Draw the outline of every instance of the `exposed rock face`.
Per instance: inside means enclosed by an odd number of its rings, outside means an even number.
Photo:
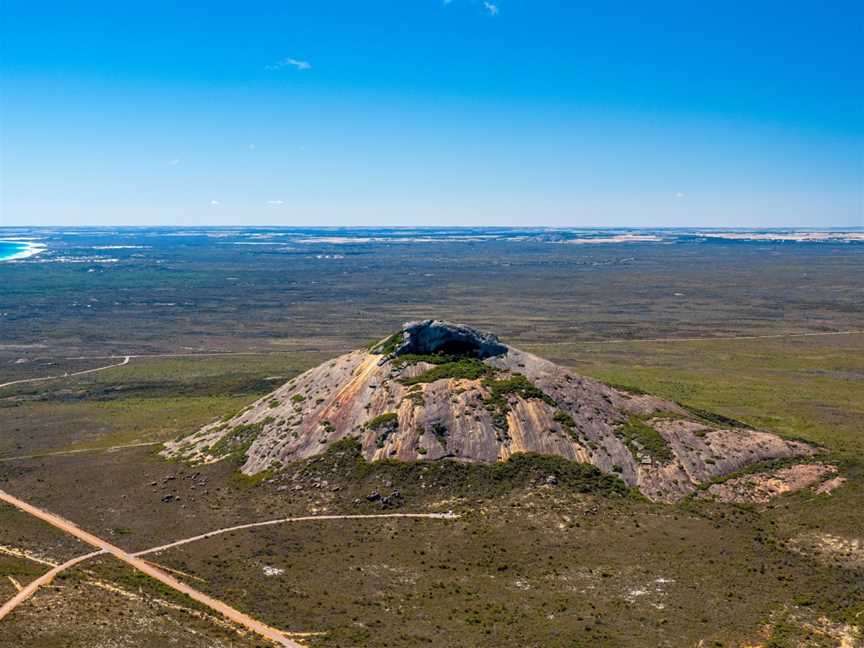
[[[324,452],[328,445],[349,435],[359,438],[365,459],[501,461],[518,452],[536,452],[593,464],[606,473],[615,474],[654,500],[674,501],[694,491],[699,484],[761,461],[816,454],[816,448],[768,433],[711,422],[671,402],[648,395],[629,393],[575,374],[548,361],[501,343],[496,336],[463,326],[435,320],[408,323],[401,331],[371,348],[348,353],[304,373],[232,417],[213,422],[192,435],[167,444],[163,453],[193,461],[216,461],[231,454],[244,454],[243,472],[249,474]]]
[[[837,470],[836,466],[819,463],[806,463],[766,472],[756,473],[730,479],[721,483],[713,484],[700,493],[700,497],[730,503],[766,503],[781,494],[800,491],[805,488],[817,485],[813,490],[818,494],[827,493],[837,487],[833,479],[824,481],[825,477],[835,474]]]
[[[439,320],[426,320],[404,324],[403,330],[403,342],[396,347],[393,353],[394,357],[407,354],[452,354],[467,355],[481,359],[505,354],[508,348],[500,342],[497,336],[468,327]]]

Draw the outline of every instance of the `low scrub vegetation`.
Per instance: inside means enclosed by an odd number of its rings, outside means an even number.
[[[348,477],[362,489],[364,484],[375,484],[387,479],[406,494],[416,489],[419,483],[434,484],[449,496],[492,496],[509,492],[518,488],[544,483],[550,475],[554,475],[558,486],[575,492],[600,494],[612,497],[640,497],[617,477],[604,474],[594,466],[570,461],[562,457],[525,453],[514,454],[505,461],[492,464],[468,463],[447,460],[435,462],[422,461],[400,461],[391,459],[369,462],[362,457],[359,440],[348,437],[333,443],[321,459],[304,468],[298,463],[297,469],[314,471],[323,475],[341,474]]]
[[[386,426],[398,426],[398,414],[394,412],[386,412],[371,419],[365,423],[365,428],[372,430],[377,430]]]
[[[469,358],[463,358],[456,361],[440,364],[414,377],[399,379],[402,384],[408,386],[423,383],[430,383],[444,379],[455,379],[476,380],[492,373],[492,368],[477,359]]]
[[[370,350],[374,353],[384,355],[388,355],[392,354],[403,340],[404,338],[404,333],[401,330],[379,343],[373,343]]]
[[[672,460],[674,456],[668,444],[662,435],[640,418],[632,415],[627,422],[616,429],[616,434],[634,451],[646,454],[653,459],[662,463],[666,463]]]
[[[421,363],[426,363],[438,365],[457,361],[462,358],[458,356],[447,354],[403,354],[394,358],[391,362],[394,367],[399,368],[410,365]]]
[[[380,448],[384,447],[386,440],[398,427],[398,414],[394,412],[386,412],[366,422],[364,428],[378,432],[376,439],[376,446]]]
[[[245,453],[254,441],[265,425],[265,421],[253,424],[246,424],[237,426],[232,429],[209,448],[209,454],[214,456],[221,457],[231,455],[241,455]]]
[[[510,410],[509,396],[514,395],[526,400],[531,399],[539,399],[554,407],[557,403],[547,394],[537,387],[524,375],[516,373],[506,379],[498,380],[491,377],[484,380],[483,385],[489,392],[489,396],[485,399],[486,409],[491,413],[493,424],[502,431],[506,431],[508,427],[507,415]]]

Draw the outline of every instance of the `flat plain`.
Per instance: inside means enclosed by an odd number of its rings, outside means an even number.
[[[44,234],[49,251],[24,262],[0,265],[0,383],[59,376],[0,388],[0,488],[59,515],[131,552],[227,527],[290,516],[381,513],[367,493],[399,489],[405,512],[455,512],[458,519],[339,520],[296,522],[226,533],[155,554],[150,559],[193,586],[311,646],[739,646],[860,645],[864,599],[864,245],[703,241],[693,237],[656,243],[575,245],[523,233],[463,240],[444,234],[424,243],[382,238],[346,243],[308,231],[308,240],[268,230],[85,230]],[[159,458],[157,445],[243,407],[307,369],[425,316],[454,320],[495,332],[509,343],[590,376],[734,418],[753,426],[819,444],[848,481],[829,496],[803,491],[760,505],[728,505],[690,499],[675,505],[654,504],[632,495],[547,484],[545,465],[503,471],[457,464],[365,464],[348,445],[260,480],[239,477],[231,461],[192,467]],[[107,556],[76,565],[0,622],[4,646],[253,646],[264,642]],[[10,507],[0,506],[0,598],[5,599],[55,564],[91,550],[86,545]],[[63,376],[120,363],[128,355],[128,364],[93,372]]]

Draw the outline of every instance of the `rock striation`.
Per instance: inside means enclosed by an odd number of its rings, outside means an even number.
[[[541,358],[502,343],[495,335],[437,319],[408,323],[400,331],[376,344],[342,355],[300,375],[238,413],[213,422],[189,436],[167,443],[163,454],[195,462],[212,462],[231,456],[243,457],[242,472],[251,474],[322,453],[331,443],[350,436],[359,439],[366,460],[392,459],[431,461],[446,459],[473,462],[499,462],[518,452],[535,452],[590,464],[618,477],[653,500],[675,501],[693,492],[700,485],[762,461],[815,455],[819,450],[807,444],[749,428],[737,422],[645,394],[629,392],[576,374]]]

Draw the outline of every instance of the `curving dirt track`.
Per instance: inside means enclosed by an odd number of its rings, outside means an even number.
[[[128,364],[133,356],[128,355],[123,357],[121,362],[71,373],[66,373],[61,375],[49,376],[17,380],[0,384],[0,388],[21,384],[40,382],[62,378],[84,375],[122,366]]]
[[[364,519],[401,518],[452,519],[458,519],[458,514],[449,513],[402,513],[380,514],[358,514],[306,516],[283,518],[234,526],[216,530],[149,549],[134,553],[133,556],[141,556],[156,553],[193,542],[210,538],[214,536],[240,530],[266,526],[270,526],[293,522]]]
[[[60,565],[56,566],[41,576],[35,579],[18,591],[16,595],[5,603],[0,609],[0,621],[4,618],[22,603],[35,594],[38,589],[51,583],[57,575],[79,563],[99,555],[106,554],[104,550],[98,551],[76,557]]]
[[[76,558],[53,569],[41,579],[51,576],[44,582],[48,582],[65,568],[99,553],[108,553],[141,572],[219,613],[226,618],[271,641],[287,648],[303,648],[302,645],[287,638],[282,632],[263,623],[187,585],[142,559],[136,557],[84,530],[61,517],[33,506],[5,492],[0,489],[0,500],[44,521],[90,545],[97,547],[101,551]],[[3,607],[6,615],[40,586],[35,580]]]
[[[66,450],[51,451],[26,455],[20,455],[4,457],[0,457],[0,462],[5,462],[29,459],[39,459],[45,457],[59,456],[92,452],[111,452],[123,449],[162,445],[160,441],[142,442],[126,444],[101,448],[82,448]]]
[[[301,644],[291,641],[282,632],[246,615],[174,578],[158,567],[140,557],[234,531],[295,522],[364,519],[401,518],[454,519],[460,516],[451,513],[410,513],[326,515],[290,517],[227,527],[130,554],[86,531],[59,516],[43,510],[0,490],[0,500],[5,502],[66,532],[89,544],[98,547],[98,551],[79,556],[53,568],[23,588],[0,608],[0,621],[36,593],[40,587],[47,585],[60,573],[88,559],[108,553],[153,578],[218,612],[230,620],[278,644],[292,648],[303,648]]]

